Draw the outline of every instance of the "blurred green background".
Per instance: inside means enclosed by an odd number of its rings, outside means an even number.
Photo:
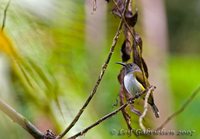
[[[112,4],[107,5],[104,1],[98,2],[104,6],[99,6],[96,12],[92,13],[92,3],[81,0],[43,0],[39,1],[33,0],[12,0],[7,15],[6,26],[4,31],[12,43],[17,55],[9,54],[5,51],[0,51],[0,97],[31,121],[43,131],[51,129],[57,133],[60,133],[68,125],[84,102],[94,85],[100,71],[101,66],[105,60],[109,51],[119,20],[111,14]],[[200,35],[200,8],[199,10],[200,2],[197,0],[185,1],[187,0],[179,1],[168,0],[164,2],[166,11],[169,40],[166,75],[169,80],[169,87],[172,98],[173,104],[172,112],[176,110],[185,102],[188,97],[200,84],[200,49],[199,45]],[[77,124],[68,135],[69,136],[74,134],[116,108],[113,105],[118,97],[119,87],[117,76],[119,72],[119,66],[116,66],[115,62],[120,61],[120,47],[123,41],[123,36],[121,36],[107,70],[96,95]],[[198,106],[200,105],[200,96],[198,95],[182,114],[175,118],[174,123],[176,129],[191,130],[195,130],[194,136],[184,136],[176,137],[181,139],[194,138],[199,138],[200,128],[199,122],[200,110]],[[126,125],[124,121],[121,112],[112,118],[88,132],[84,137],[88,139],[93,138],[100,139],[131,138],[127,136],[118,136],[110,134],[113,130],[126,129]],[[0,112],[0,139],[32,139],[22,128],[12,122],[4,113]],[[0,3],[0,18],[3,19],[3,13],[8,0],[2,0]],[[137,25],[138,30],[142,31],[141,18]],[[150,50],[144,46],[144,49]]]

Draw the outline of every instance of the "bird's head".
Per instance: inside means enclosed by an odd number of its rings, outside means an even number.
[[[131,72],[133,72],[137,70],[141,70],[140,69],[135,63],[127,63],[127,64],[122,62],[118,62],[115,64],[118,64],[122,65],[125,69],[125,74],[127,74]]]

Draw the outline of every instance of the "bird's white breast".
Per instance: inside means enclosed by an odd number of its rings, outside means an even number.
[[[124,80],[124,85],[126,89],[130,94],[135,95],[137,93],[141,93],[142,92],[144,87],[143,87],[141,83],[140,84],[134,76],[133,73],[128,73],[130,74],[125,75]]]

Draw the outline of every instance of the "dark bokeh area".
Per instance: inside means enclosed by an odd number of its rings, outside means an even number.
[[[175,1],[167,0],[166,2],[165,0],[168,20],[169,36],[170,41],[169,46],[171,54],[172,53],[195,54],[199,54],[200,50],[199,44],[200,34],[199,30],[200,30],[199,24],[200,20],[199,16],[200,12],[199,8],[200,2],[197,0],[192,0],[188,2],[189,1],[184,0],[180,2],[181,1]]]
[[[0,98],[6,102],[32,122],[44,133],[48,128],[57,133],[62,132],[72,120],[85,101],[94,86],[100,72],[101,67],[107,56],[120,20],[111,14],[113,4],[101,0],[97,0],[97,11],[92,11],[92,0],[43,0],[39,1],[33,0],[12,0],[7,12],[6,25],[3,34],[1,31],[0,42]],[[190,95],[200,84],[200,76],[199,72],[200,66],[200,49],[199,45],[200,35],[200,2],[197,0],[185,1],[187,0],[179,1],[167,0],[163,2],[164,6],[164,18],[159,14],[147,9],[150,14],[157,16],[157,21],[162,20],[166,25],[166,44],[155,46],[148,37],[147,31],[159,32],[163,26],[155,24],[155,28],[148,29],[148,22],[145,24],[147,18],[143,12],[147,5],[139,2],[133,2],[133,10],[137,5],[139,13],[138,23],[136,25],[136,30],[143,39],[143,54],[149,68],[150,80],[152,84],[157,86],[156,93],[164,94],[168,94],[167,97],[160,97],[155,94],[155,100],[161,112],[161,118],[166,117],[181,107]],[[124,39],[123,32],[122,32],[104,77],[93,99],[76,125],[67,135],[68,137],[78,132],[106,114],[116,109],[115,104],[117,100],[120,87],[117,78],[121,67],[115,63],[121,61],[120,49]],[[199,138],[200,129],[199,120],[200,113],[198,107],[200,104],[200,95],[198,95],[185,110],[170,123],[175,131],[193,131],[192,137],[188,135],[178,136],[169,136],[169,138],[184,139],[194,139]],[[126,139],[130,138],[127,134],[122,134],[126,131],[127,127],[121,113],[118,114],[88,132],[81,138],[94,139]],[[4,113],[0,111],[0,139],[31,139],[32,137],[24,130],[7,117]],[[161,124],[159,120],[151,117],[152,111],[148,110],[148,119],[144,122],[147,127],[157,126]],[[3,19],[4,10],[8,0],[2,0],[0,3],[0,24]],[[134,128],[139,129],[138,118],[139,117],[129,111],[132,118],[132,124]],[[131,138],[136,138],[133,134]],[[158,9],[161,7],[152,7]],[[164,109],[167,107],[170,111]],[[139,137],[142,138],[150,138],[148,137]],[[161,137],[155,136],[160,139]]]

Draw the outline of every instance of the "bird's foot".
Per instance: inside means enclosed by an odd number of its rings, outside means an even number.
[[[128,101],[129,104],[133,104],[134,102],[134,98],[129,98]]]
[[[135,95],[135,97],[136,99],[140,97],[141,95],[138,91]]]

